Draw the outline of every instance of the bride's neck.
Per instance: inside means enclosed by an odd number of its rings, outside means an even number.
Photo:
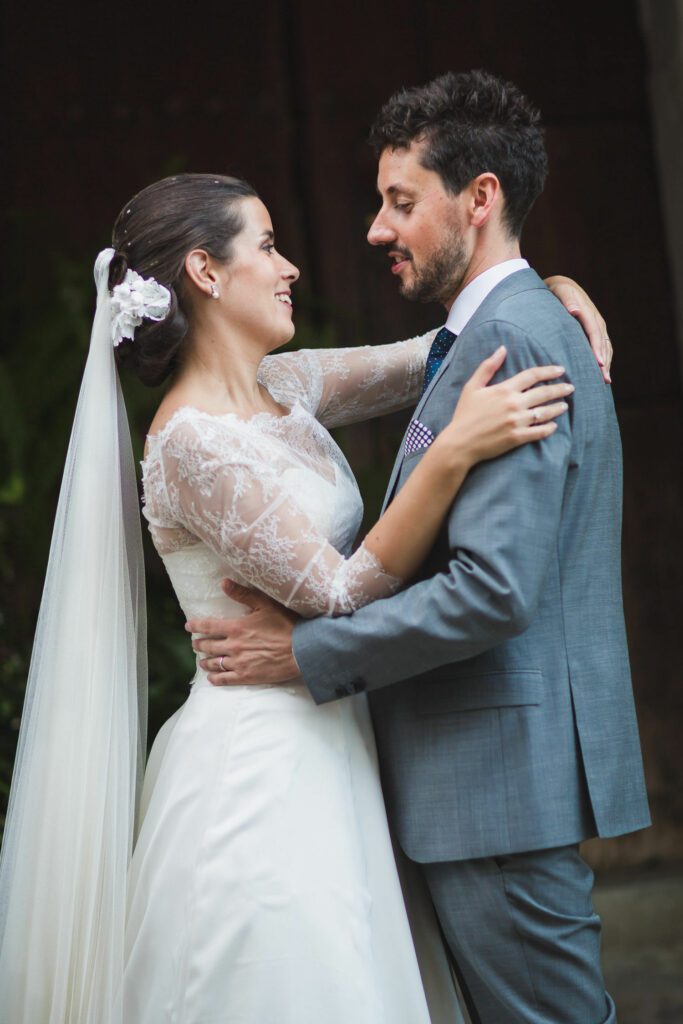
[[[267,394],[260,388],[257,377],[259,366],[264,355],[255,344],[236,337],[228,339],[211,334],[203,334],[188,339],[185,357],[174,380],[174,390],[179,390],[193,403],[219,411],[233,411],[239,414],[250,414],[270,406]]]

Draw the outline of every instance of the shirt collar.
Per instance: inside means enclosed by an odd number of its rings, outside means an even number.
[[[480,274],[469,283],[456,298],[449,312],[448,318],[445,326],[456,335],[460,334],[478,308],[494,287],[507,277],[516,272],[524,269],[528,269],[529,265],[525,259],[513,258],[495,265]]]

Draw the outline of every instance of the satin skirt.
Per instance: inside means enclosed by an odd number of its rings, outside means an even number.
[[[130,873],[124,982],[120,996],[125,1024],[393,1024],[452,1024],[462,1019],[429,899],[416,873],[400,880],[382,798],[374,739],[365,696],[316,707],[304,686],[213,688],[200,671],[185,704],[162,728],[153,747],[146,773],[140,827]]]

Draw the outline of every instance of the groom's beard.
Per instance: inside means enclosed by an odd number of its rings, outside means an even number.
[[[463,239],[458,231],[453,230],[442,246],[432,254],[427,264],[419,268],[413,261],[413,278],[408,282],[401,281],[399,290],[401,295],[408,300],[426,303],[444,303],[458,291],[466,274],[468,263],[468,257]],[[412,255],[407,251],[403,252],[412,260]]]

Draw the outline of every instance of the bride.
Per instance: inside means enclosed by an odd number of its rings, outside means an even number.
[[[297,679],[288,687],[212,687],[199,665],[187,700],[162,729],[151,752],[140,802],[136,801],[145,729],[144,584],[134,468],[112,351],[148,385],[172,381],[151,425],[143,464],[144,514],[186,617],[241,615],[245,609],[222,594],[224,576],[265,592],[302,616],[343,614],[392,592],[417,570],[471,465],[551,434],[572,386],[557,382],[561,367],[531,368],[501,385],[486,386],[505,359],[504,348],[485,360],[466,387],[454,415],[388,510],[352,554],[363,509],[350,467],[326,429],[404,408],[417,399],[433,334],[391,345],[268,355],[293,337],[292,290],[299,271],[276,251],[269,213],[250,186],[230,177],[186,174],[155,183],[126,203],[114,226],[113,248],[100,254],[95,267],[98,299],[90,349],[66,464],[31,666],[0,871],[0,1004],[6,1024],[318,1024],[449,1024],[460,1019],[434,920],[418,893],[409,921],[384,813],[371,726],[363,697],[317,708]]]

